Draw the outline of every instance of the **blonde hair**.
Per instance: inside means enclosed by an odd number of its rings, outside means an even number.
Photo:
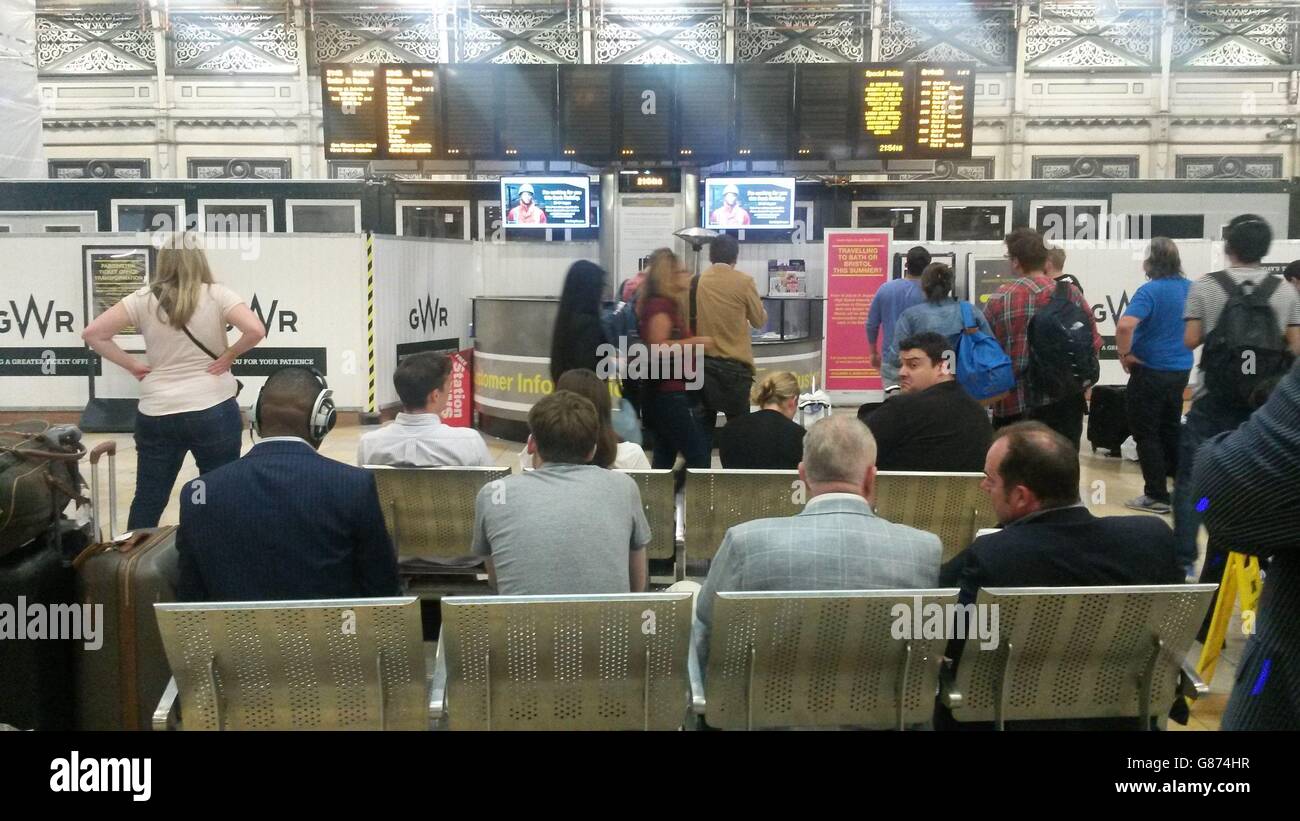
[[[755,386],[751,395],[753,403],[762,408],[770,404],[783,404],[792,398],[796,398],[801,394],[797,378],[792,372],[772,372],[763,376]]]
[[[190,241],[189,237],[177,234],[164,242],[158,252],[156,270],[150,284],[151,293],[158,299],[157,316],[175,329],[184,328],[192,317],[202,295],[202,285],[213,285],[213,279],[206,257],[198,243]]]
[[[672,292],[671,283],[672,278],[682,267],[681,259],[669,248],[660,248],[651,253],[647,266],[645,278],[641,286],[637,306],[638,319],[642,317],[644,308],[650,299],[656,297],[665,297],[675,301],[682,312],[682,319],[686,319],[687,315],[681,298]]]
[[[1050,263],[1059,271],[1063,271],[1065,266],[1066,258],[1066,253],[1064,249],[1059,247],[1048,248],[1047,257]]]

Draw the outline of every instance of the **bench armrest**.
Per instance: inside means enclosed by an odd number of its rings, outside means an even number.
[[[175,678],[170,678],[163,694],[152,716],[152,730],[157,731],[165,731],[171,728],[179,717],[177,712],[178,696],[178,689]]]

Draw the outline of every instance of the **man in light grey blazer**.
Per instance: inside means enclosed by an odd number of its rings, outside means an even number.
[[[732,527],[727,532],[697,599],[695,631],[702,669],[707,670],[708,643],[715,593],[738,591],[792,591],[936,588],[942,551],[938,535],[890,522],[874,514],[871,504],[876,478],[876,444],[869,429],[854,415],[836,415],[815,423],[805,435],[799,473],[808,498],[805,508],[796,516],[755,520]]]

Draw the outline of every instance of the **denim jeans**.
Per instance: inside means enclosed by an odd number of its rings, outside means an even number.
[[[1173,506],[1176,556],[1182,567],[1195,564],[1198,554],[1197,538],[1202,518],[1201,512],[1197,510],[1198,500],[1192,496],[1191,482],[1196,452],[1204,442],[1220,433],[1235,430],[1249,417],[1251,410],[1224,405],[1210,396],[1204,396],[1193,403],[1182,426],[1179,443],[1178,460],[1173,496]],[[1211,571],[1211,564],[1216,565],[1217,573],[1222,575],[1223,567],[1221,560],[1212,562],[1214,552],[1212,544],[1207,550],[1205,569]]]
[[[705,439],[687,395],[684,391],[666,392],[653,391],[648,394],[644,409],[645,421],[654,434],[652,465],[654,469],[671,469],[679,451],[685,457],[688,468],[708,468],[711,462]]]
[[[129,514],[128,529],[156,527],[167,504],[187,452],[193,453],[201,474],[238,459],[240,454],[242,425],[239,405],[232,398],[207,409],[159,416],[150,416],[137,413],[134,438],[136,444],[137,464],[136,490]]]
[[[1144,496],[1166,503],[1171,501],[1166,478],[1176,474],[1180,435],[1180,422],[1182,414],[1183,393],[1189,378],[1189,371],[1162,371],[1135,364],[1131,370],[1126,393],[1126,409],[1129,427],[1136,444],[1140,464],[1144,479]]]

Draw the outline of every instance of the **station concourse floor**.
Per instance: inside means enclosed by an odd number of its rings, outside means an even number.
[[[1089,507],[1095,515],[1155,515],[1135,512],[1124,507],[1124,500],[1141,495],[1143,484],[1138,463],[1092,453],[1084,434],[1081,458],[1081,487],[1086,495],[1098,480],[1103,481],[1104,503],[1096,504],[1088,497]],[[1185,727],[1169,722],[1170,730],[1217,730],[1231,690],[1245,643],[1238,606],[1228,632],[1227,645],[1221,656],[1212,681],[1210,692],[1193,703],[1189,725]],[[117,512],[119,529],[124,529],[135,484],[136,470],[132,434],[85,434],[87,448],[109,439],[118,440],[117,481]],[[361,434],[372,428],[341,422],[326,439],[320,450],[324,455],[349,464],[355,463],[358,442]],[[519,453],[523,447],[521,443],[485,436],[489,451],[497,465],[519,471]],[[176,524],[179,518],[176,491],[162,517],[161,524]],[[192,456],[187,456],[176,486],[197,476],[198,472]],[[1194,667],[1202,646],[1194,642],[1189,657]],[[246,434],[242,451],[246,452],[251,445]],[[721,467],[715,451],[713,467]],[[88,467],[84,477],[89,481]]]

